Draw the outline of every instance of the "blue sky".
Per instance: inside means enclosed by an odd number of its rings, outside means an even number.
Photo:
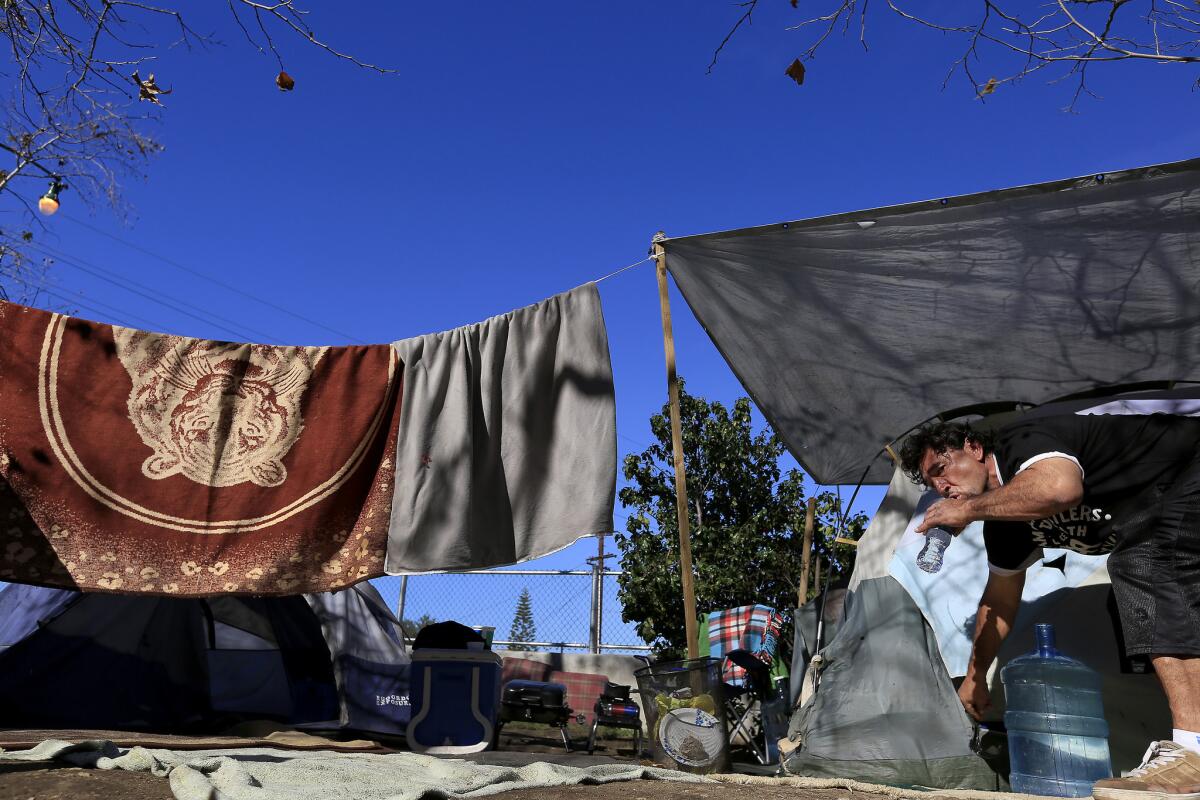
[[[807,43],[807,33],[786,31],[802,17],[782,0],[763,6],[706,75],[711,53],[741,12],[736,2],[641,2],[469,4],[371,2],[315,3],[310,21],[320,37],[361,58],[396,69],[394,76],[361,70],[282,34],[276,36],[297,89],[284,94],[274,87],[275,62],[247,45],[222,4],[197,4],[191,22],[228,43],[222,48],[161,50],[153,70],[170,95],[156,131],[167,150],[151,164],[148,181],[125,186],[135,212],[123,223],[104,210],[88,213],[69,192],[39,241],[59,255],[51,288],[74,299],[43,298],[43,305],[78,308],[82,316],[210,338],[263,338],[294,344],[382,342],[470,323],[544,298],[642,259],[655,230],[684,235],[957,194],[1194,157],[1200,121],[1195,68],[1126,63],[1094,70],[1095,87],[1103,96],[1064,114],[1072,88],[1034,77],[979,101],[959,78],[942,90],[943,78],[960,44],[880,13],[872,20],[868,53],[852,37],[828,41],[799,88],[782,71]],[[616,379],[621,452],[639,449],[649,440],[647,418],[666,398],[654,271],[648,263],[601,284]],[[730,402],[741,393],[737,382],[678,296],[673,294],[679,369],[693,392]],[[192,303],[235,323],[242,335],[118,287],[116,280]],[[595,546],[588,540],[538,566],[580,568]],[[858,506],[872,512],[880,492],[865,491]]]

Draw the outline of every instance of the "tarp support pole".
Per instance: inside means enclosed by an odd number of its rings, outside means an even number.
[[[807,502],[807,507],[804,526],[801,563],[801,572],[798,592],[797,607],[806,604],[809,584],[810,563],[815,525],[815,516],[817,501],[817,497],[810,497]]]
[[[680,550],[680,561],[688,658],[699,658],[698,625],[693,580],[693,569],[690,544],[690,527],[681,428],[679,391],[669,298],[665,250],[657,240],[662,236],[661,231],[653,245],[661,309],[669,399]]]

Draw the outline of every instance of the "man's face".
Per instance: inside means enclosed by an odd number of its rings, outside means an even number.
[[[967,441],[962,449],[950,449],[939,453],[927,448],[921,463],[921,471],[925,484],[943,497],[956,499],[977,496],[987,490],[989,478],[985,452],[979,444]]]

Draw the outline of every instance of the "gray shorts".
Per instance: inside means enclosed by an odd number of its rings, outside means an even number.
[[[1139,504],[1145,515],[1120,533],[1108,562],[1108,569],[1121,620],[1127,655],[1200,655],[1200,460],[1199,456],[1171,484],[1146,491],[1145,503]]]

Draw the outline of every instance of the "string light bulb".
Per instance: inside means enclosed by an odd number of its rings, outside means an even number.
[[[54,176],[51,180],[50,186],[38,202],[39,211],[43,214],[49,216],[57,212],[60,204],[58,199],[61,192],[69,188],[61,180],[58,176]]]

